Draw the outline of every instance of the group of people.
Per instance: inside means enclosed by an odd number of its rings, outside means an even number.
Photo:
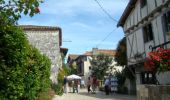
[[[93,77],[88,77],[87,86],[88,93],[92,92],[90,93],[96,93],[96,88],[98,84],[98,82],[96,76],[91,76]]]
[[[80,84],[80,80],[75,80],[77,79],[69,81],[68,80],[66,76],[64,78],[64,93],[68,93],[68,89],[69,87],[69,92],[73,92],[73,93],[77,92],[78,94],[79,90],[80,89],[78,89]]]
[[[68,87],[70,87],[70,92],[73,91],[73,92],[77,92],[78,94],[78,90],[79,86],[77,85],[84,84],[83,82],[82,84],[82,80],[80,84],[80,80],[76,80],[68,81],[66,76],[65,78],[64,76],[64,92],[67,93],[68,91]],[[88,93],[92,92],[90,93],[96,93],[96,89],[99,84],[97,80],[96,76],[90,76],[92,77],[88,77],[87,83],[87,87]],[[109,95],[110,89],[110,83],[109,79],[106,79],[104,83],[105,87],[104,86],[105,90],[106,95]]]
[[[87,86],[88,93],[91,93],[89,92],[94,93],[96,92],[96,88],[98,85],[99,84],[96,77],[94,76],[92,77],[88,77]],[[104,88],[106,95],[109,95],[110,89],[110,81],[107,77],[107,79],[105,79],[104,86]]]

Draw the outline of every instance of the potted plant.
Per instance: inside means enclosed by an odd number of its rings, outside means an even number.
[[[161,76],[165,73],[167,73],[167,71],[170,71],[170,49],[158,48],[157,50],[149,52],[148,55],[148,56],[145,60],[144,64],[144,68],[146,71],[150,71],[154,72],[157,76],[157,78],[160,84],[162,83],[159,81],[159,76]]]

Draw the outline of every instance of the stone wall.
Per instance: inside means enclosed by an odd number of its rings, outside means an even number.
[[[53,83],[57,83],[57,79],[56,78],[58,71],[59,67],[63,66],[62,65],[62,60],[60,52],[59,37],[59,31],[33,31],[29,30],[31,31],[25,31],[27,35],[29,42],[34,46],[40,50],[42,54],[44,54],[50,58],[52,63],[51,70],[51,74],[50,79],[51,79]]]
[[[137,85],[137,100],[170,100],[170,85]]]

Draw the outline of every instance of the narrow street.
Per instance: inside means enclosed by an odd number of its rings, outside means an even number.
[[[79,93],[70,93],[64,94],[61,96],[55,96],[53,100],[137,100],[136,97],[136,96],[127,95],[115,94],[111,93],[110,95],[105,95],[105,93],[103,92],[97,91],[97,93],[95,94],[90,94],[92,93],[88,94],[86,90],[87,89],[81,89]]]

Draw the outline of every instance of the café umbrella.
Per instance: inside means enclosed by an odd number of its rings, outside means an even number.
[[[73,75],[75,74],[67,76],[68,81],[69,80],[72,80],[77,79],[75,80],[80,79],[81,79],[81,77],[77,75]]]

